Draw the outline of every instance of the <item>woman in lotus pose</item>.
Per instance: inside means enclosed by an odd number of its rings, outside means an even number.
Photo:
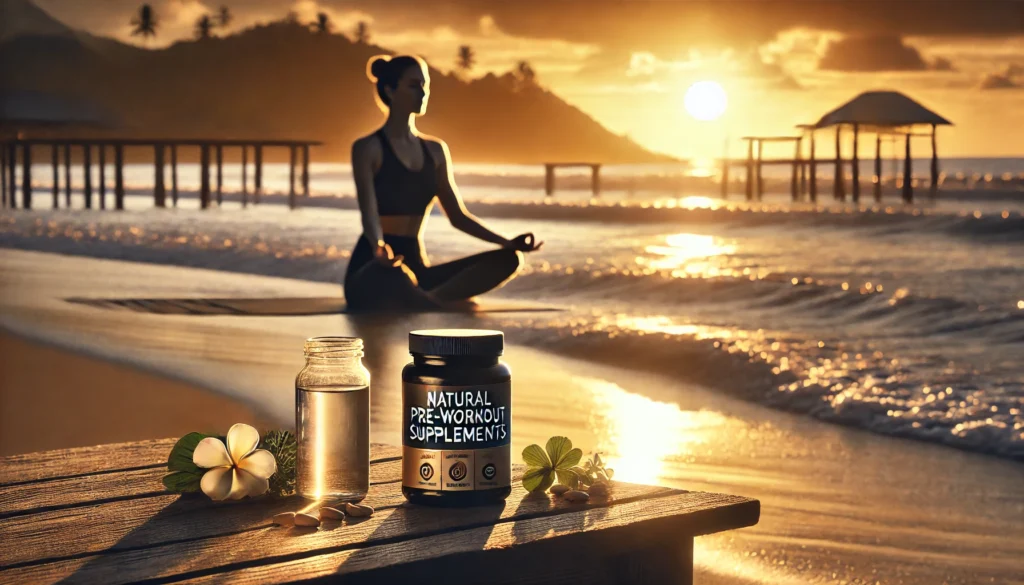
[[[466,209],[454,182],[451,160],[447,145],[440,139],[418,133],[414,118],[425,113],[429,88],[428,66],[419,58],[411,56],[381,57],[370,59],[368,75],[375,82],[379,104],[387,113],[387,119],[379,130],[356,141],[352,149],[352,166],[362,221],[363,232],[351,256],[344,283],[347,305],[353,309],[417,309],[471,305],[473,297],[499,287],[512,278],[523,263],[523,253],[541,248],[531,232],[508,239],[490,230]],[[453,227],[501,248],[437,265],[430,264],[424,251],[422,237],[425,220],[436,196]]]

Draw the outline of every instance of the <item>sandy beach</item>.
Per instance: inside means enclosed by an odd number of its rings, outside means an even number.
[[[246,422],[265,429],[267,422],[250,408],[204,389],[130,366],[88,356],[0,331],[0,352],[3,356],[3,368],[0,372],[0,456],[63,448],[179,436],[192,431],[219,432],[235,422]]]
[[[1014,462],[921,443],[878,436],[763,407],[670,378],[564,357],[510,341],[505,357],[514,370],[513,452],[556,433],[569,436],[586,451],[602,451],[623,480],[740,494],[762,500],[762,520],[756,527],[696,540],[698,583],[1020,583],[1023,553],[1024,469]],[[45,360],[63,357],[108,390],[105,399],[130,405],[136,421],[111,416],[107,436],[67,433],[69,445],[174,435],[174,430],[203,423],[217,425],[237,417],[265,417],[270,424],[289,425],[293,414],[292,380],[301,363],[301,340],[319,334],[357,335],[367,340],[367,365],[373,373],[373,440],[398,444],[400,372],[408,358],[404,335],[409,329],[442,325],[500,327],[503,319],[528,317],[488,315],[355,318],[339,314],[279,317],[254,315],[165,315],[68,303],[66,298],[272,298],[341,296],[334,284],[8,250],[0,251],[0,324],[15,334],[47,343],[7,337],[3,344]],[[45,404],[63,417],[75,417],[74,388],[51,388],[62,380],[53,376]],[[31,373],[30,361],[8,372],[10,354],[4,353],[4,398]],[[171,392],[181,411],[167,410],[157,396]],[[139,426],[160,418],[169,426]],[[210,419],[187,418],[208,409]]]

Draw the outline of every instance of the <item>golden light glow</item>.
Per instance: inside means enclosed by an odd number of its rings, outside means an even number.
[[[643,261],[652,268],[659,270],[682,270],[689,274],[711,276],[719,275],[719,267],[708,260],[715,257],[732,254],[736,249],[735,245],[724,243],[721,239],[710,235],[681,233],[667,236],[665,246],[653,245],[645,247],[645,252],[658,256],[652,259],[638,259]]]
[[[706,121],[716,120],[725,113],[728,101],[726,92],[720,84],[714,81],[705,80],[693,83],[687,90],[684,97],[684,106],[688,113],[697,120]]]
[[[689,176],[705,178],[713,176],[718,172],[718,169],[715,160],[707,157],[699,157],[689,160],[689,168],[685,175]]]
[[[314,498],[322,499],[326,491],[326,439],[325,435],[329,430],[326,418],[327,404],[314,404],[311,411],[317,418],[313,425],[315,431],[314,440],[314,459],[313,463],[315,482]],[[320,401],[325,398],[327,393],[319,392],[309,392],[309,399]]]
[[[574,382],[592,394],[595,407],[591,428],[604,429],[596,449],[615,472],[615,479],[638,483],[658,484],[663,474],[666,459],[673,457],[684,457],[691,453],[695,446],[708,442],[708,435],[722,427],[728,421],[722,414],[709,411],[684,411],[673,403],[660,402],[628,391],[609,381],[595,378],[574,378]]]

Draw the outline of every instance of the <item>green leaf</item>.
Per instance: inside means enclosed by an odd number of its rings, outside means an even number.
[[[556,469],[569,469],[576,465],[579,462],[583,455],[582,449],[574,448],[568,452],[556,466]]]
[[[199,469],[193,462],[193,453],[198,444],[204,439],[213,436],[202,433],[194,432],[186,435],[179,439],[171,451],[168,458],[168,469],[171,471],[177,471],[195,473],[199,473]]]
[[[555,469],[554,472],[557,478],[559,484],[565,485],[575,489],[578,484],[578,477],[571,469]]]
[[[544,468],[545,467],[551,467],[552,464],[547,455],[538,445],[532,444],[524,449],[522,454],[524,462],[527,466]]]
[[[614,474],[614,470],[611,468],[607,468],[604,470],[606,474],[608,479],[610,480],[612,479]]]
[[[522,480],[524,488],[531,492],[542,491],[546,490],[553,484],[555,477],[554,472],[548,468],[537,468],[531,467],[526,472]]]
[[[202,472],[179,471],[175,471],[164,476],[162,481],[164,486],[171,492],[176,493],[188,493],[200,491],[200,484],[203,474]]]
[[[561,462],[572,449],[572,442],[567,437],[556,436],[550,438],[546,445],[546,450],[547,454],[550,459],[552,467],[557,468],[562,467]]]

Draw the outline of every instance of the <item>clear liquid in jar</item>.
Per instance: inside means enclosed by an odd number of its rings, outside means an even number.
[[[297,493],[304,498],[355,501],[363,500],[369,488],[370,428],[370,391],[368,385],[356,386],[330,386],[311,389],[300,387],[296,388],[298,457],[297,462]]]

